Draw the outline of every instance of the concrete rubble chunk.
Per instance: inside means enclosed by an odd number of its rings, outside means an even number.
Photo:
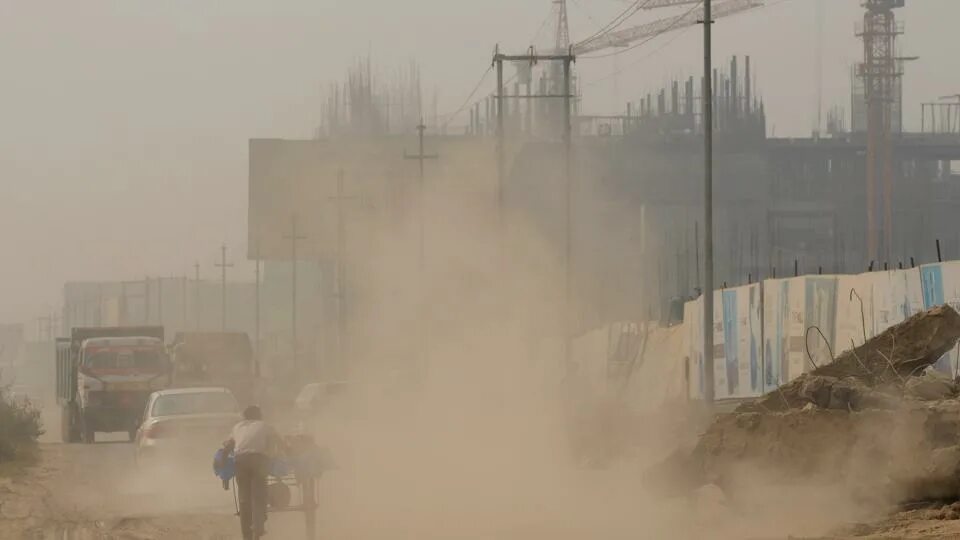
[[[890,502],[960,499],[960,390],[955,380],[927,369],[960,341],[960,315],[950,306],[940,306],[918,314],[876,336],[857,348],[844,352],[831,364],[823,365],[751,403],[742,405],[733,413],[717,415],[690,452],[678,452],[645,475],[644,481],[652,487],[666,485],[665,478],[690,490],[706,484],[715,484],[736,499],[737,477],[746,471],[761,471],[766,479],[787,484],[843,485],[856,499]]]
[[[958,393],[957,384],[949,378],[940,374],[934,373],[926,373],[922,376],[909,378],[905,385],[905,391],[906,395],[922,400],[939,400],[956,398]]]
[[[902,384],[921,373],[954,347],[960,338],[960,314],[947,304],[917,314],[870,339],[864,344],[840,354],[832,363],[820,366],[754,401],[740,406],[736,412],[756,411],[761,412],[782,411],[801,408],[809,402],[823,408],[856,408],[868,389],[891,384]],[[916,397],[923,399],[942,399],[922,396],[941,396],[956,395],[956,388],[937,382],[914,383]]]

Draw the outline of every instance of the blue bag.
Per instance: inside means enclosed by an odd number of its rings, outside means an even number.
[[[230,481],[235,475],[235,464],[234,457],[232,453],[227,454],[224,448],[221,448],[216,451],[214,458],[213,467],[214,474],[226,483]]]

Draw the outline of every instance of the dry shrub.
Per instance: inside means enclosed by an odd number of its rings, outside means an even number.
[[[36,451],[38,438],[44,433],[39,409],[28,399],[17,399],[11,395],[8,387],[0,387],[0,463],[31,457]]]

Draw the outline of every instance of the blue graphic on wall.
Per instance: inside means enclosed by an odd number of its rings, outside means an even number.
[[[938,265],[930,265],[921,268],[921,276],[923,300],[925,309],[929,309],[935,306],[945,304],[942,272],[942,268]]]
[[[921,267],[921,280],[924,308],[928,309],[945,303],[945,296],[943,284],[943,278],[942,267],[939,265],[930,265]],[[950,353],[947,353],[938,360],[934,366],[937,371],[948,374],[951,374],[951,368]]]
[[[758,351],[757,341],[758,335],[760,329],[754,325],[754,307],[758,305],[759,301],[756,297],[759,290],[759,287],[750,287],[749,292],[748,315],[747,313],[748,327],[750,334],[750,367],[751,389],[753,393],[757,392],[761,383],[760,380],[759,368],[757,355]]]
[[[763,366],[764,392],[774,389],[782,384],[782,375],[786,370],[786,342],[784,334],[784,326],[788,319],[789,307],[788,299],[789,287],[789,282],[784,280],[779,283],[779,295],[770,290],[765,300],[770,304],[774,314],[774,321],[770,328],[765,328],[764,338],[765,346],[765,353],[763,359]]]
[[[735,290],[724,290],[722,296],[724,342],[727,389],[728,395],[736,395],[739,388],[739,366],[737,334],[737,296]]]

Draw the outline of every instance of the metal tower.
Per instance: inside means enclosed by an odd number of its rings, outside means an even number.
[[[569,27],[568,23],[567,6],[566,0],[553,0],[556,12],[556,18],[557,22],[556,31],[556,48],[558,54],[563,54],[568,51],[570,44]]]
[[[862,38],[864,45],[864,62],[857,67],[858,76],[863,80],[867,114],[866,195],[867,205],[867,234],[868,256],[870,260],[892,260],[893,229],[892,218],[893,169],[892,156],[892,137],[894,115],[899,97],[900,78],[902,74],[901,63],[896,54],[896,38],[903,33],[902,23],[897,23],[893,10],[904,6],[905,0],[864,0],[862,5],[866,8],[863,25],[857,32],[857,36]]]

